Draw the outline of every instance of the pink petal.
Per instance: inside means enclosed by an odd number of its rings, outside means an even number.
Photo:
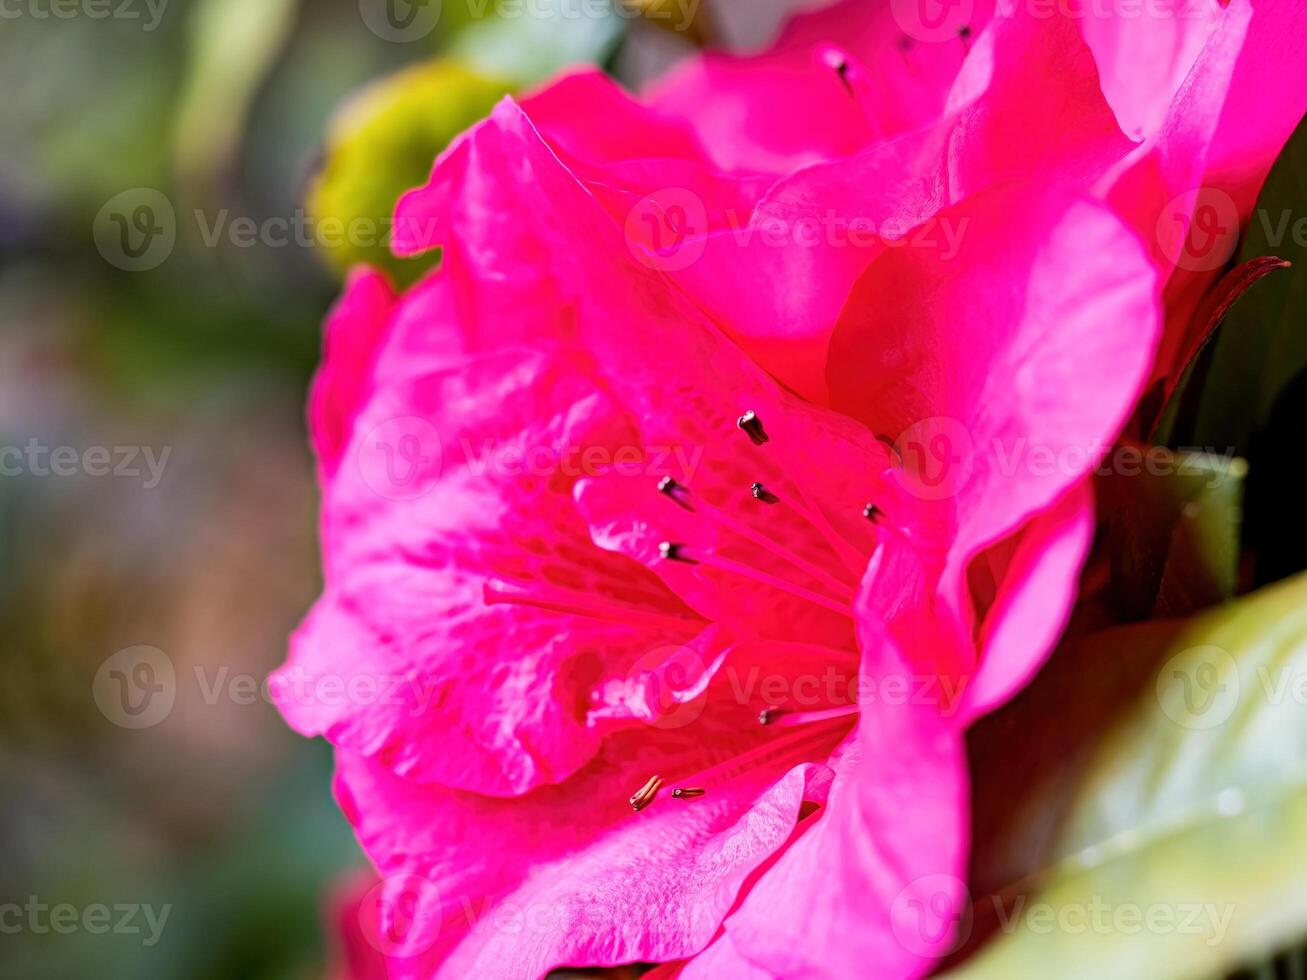
[[[909,486],[954,508],[958,536],[949,562],[958,570],[979,550],[1045,508],[1092,468],[1126,419],[1150,364],[1158,317],[1155,274],[1135,236],[1103,206],[1090,201],[1016,188],[981,194],[951,210],[957,224],[966,228],[957,256],[949,260],[928,249],[885,252],[858,281],[836,330],[828,378],[834,404],[898,442],[907,459]],[[927,476],[944,480],[934,488]]]
[[[690,128],[674,116],[664,115],[627,94],[611,77],[595,69],[578,69],[564,75],[522,100],[521,107],[546,139],[556,150],[579,160],[601,162],[647,158],[703,160],[703,151]]]
[[[1154,7],[1143,17],[1107,16],[1087,16],[1080,18],[1080,28],[1093,52],[1102,81],[1103,90],[1120,123],[1123,133],[1140,140],[1160,130],[1173,98],[1191,70],[1200,51],[1219,27],[1224,11],[1218,0],[1188,0],[1172,7]]]
[[[383,875],[407,885],[404,876],[415,875],[430,883],[428,906],[402,944],[388,951],[394,978],[539,976],[565,965],[609,965],[692,956],[709,942],[748,874],[789,838],[804,800],[824,801],[831,776],[824,766],[807,764],[745,773],[696,800],[670,799],[670,784],[648,809],[634,814],[626,800],[653,773],[704,763],[739,744],[737,732],[704,730],[714,715],[705,715],[699,724],[676,730],[641,729],[609,740],[596,762],[561,786],[543,788],[512,801],[499,801],[410,782],[348,754],[340,754],[338,785],[342,806]]]
[[[1233,0],[1198,56],[1170,106],[1160,130],[1106,178],[1102,189],[1112,204],[1148,240],[1154,260],[1170,282],[1167,291],[1168,322],[1158,360],[1157,376],[1169,374],[1182,350],[1193,342],[1194,314],[1202,298],[1237,245],[1240,228],[1246,224],[1268,170],[1307,108],[1307,69],[1293,40],[1307,30],[1307,10],[1291,0],[1266,0],[1253,5],[1246,0]]]
[[[323,359],[311,389],[308,409],[310,436],[324,472],[329,475],[335,470],[350,436],[354,417],[367,393],[373,363],[395,301],[395,293],[383,273],[367,267],[359,267],[351,272],[342,295],[326,321]]]
[[[280,707],[294,727],[374,757],[399,772],[491,793],[515,792],[564,777],[591,757],[599,737],[585,718],[586,698],[598,675],[623,672],[652,649],[691,641],[704,625],[640,565],[595,549],[572,501],[571,487],[584,473],[582,447],[602,449],[610,460],[622,445],[634,445],[626,418],[593,389],[592,381],[542,357],[511,352],[481,357],[376,391],[356,422],[356,436],[326,491],[323,519],[328,581],[325,594],[294,638],[290,660],[272,679]],[[597,603],[613,614],[581,617],[531,605],[486,603],[487,581],[510,589],[514,583],[548,583],[575,603]]]
[[[779,180],[760,201],[747,226],[713,231],[703,238],[699,259],[670,273],[689,296],[776,377],[807,398],[823,403],[829,396],[822,378],[830,335],[842,303],[859,275],[885,248],[932,249],[951,257],[959,229],[946,225],[942,210],[990,187],[1025,179],[1048,185],[1081,184],[1102,174],[1130,149],[1101,91],[1093,57],[1070,19],[1017,15],[997,19],[977,39],[940,119],[923,128],[867,146],[848,156],[807,167]]]
[[[842,759],[822,817],[767,869],[726,922],[726,933],[741,956],[774,975],[790,978],[829,978],[855,976],[915,977],[925,975],[954,944],[953,926],[966,902],[964,881],[968,829],[966,767],[959,730],[932,705],[882,702],[864,708],[853,749]],[[917,677],[872,617],[862,617],[860,642],[864,655],[864,678]]]
[[[1057,643],[1074,607],[1081,569],[1092,542],[1095,525],[1094,501],[1089,479],[1081,481],[1050,509],[1034,518],[1010,545],[1011,557],[993,574],[999,585],[998,593],[982,624],[980,637],[981,661],[967,689],[961,711],[965,723],[1000,707],[1026,684],[1041,667]]]
[[[795,18],[771,50],[746,57],[710,53],[689,59],[651,87],[648,99],[666,113],[682,116],[695,130],[721,168],[785,173],[805,164],[849,154],[864,145],[905,132],[937,117],[969,45],[957,33],[965,25],[978,34],[992,3],[979,3],[967,22],[956,12],[949,43],[921,43],[905,31],[888,4],[854,0]]]

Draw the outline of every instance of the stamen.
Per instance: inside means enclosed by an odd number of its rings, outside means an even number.
[[[850,716],[859,713],[860,709],[859,705],[854,704],[841,707],[803,712],[789,712],[779,708],[764,709],[764,713],[768,713],[768,720],[763,724],[777,728],[793,728]]]
[[[704,554],[701,560],[702,564],[752,580],[811,602],[849,619],[854,619],[851,607],[851,599],[840,600],[812,590],[731,559],[711,554]]]
[[[908,530],[895,526],[887,521],[885,512],[876,505],[869,503],[863,507],[862,515],[870,522],[878,528],[892,535],[911,548],[916,550],[917,546]]]
[[[629,798],[629,802],[634,812],[639,812],[649,805],[655,798],[664,781],[661,776],[655,775],[648,780],[638,791]]]
[[[689,512],[694,510],[688,499],[688,489],[670,476],[666,476],[659,481],[657,488],[659,492],[673,500]]]
[[[679,543],[667,542],[662,542],[659,547],[661,557],[666,560],[678,561],[688,564],[698,564],[698,561],[688,556],[685,545]]]
[[[823,53],[823,58],[828,67],[832,68],[850,96],[856,97],[848,77],[849,65],[847,58],[837,50],[830,49]]]
[[[751,486],[751,493],[754,499],[770,504],[774,504],[779,502],[779,498],[774,494],[767,490],[765,486],[759,482],[754,482]]]
[[[855,581],[860,580],[865,570],[868,555],[854,546],[835,530],[809,495],[801,483],[796,483],[800,501],[792,501],[788,497],[782,502],[820,532]]]
[[[749,410],[737,419],[737,425],[751,440],[755,445],[760,446],[768,442],[769,438],[760,419],[753,410]]]
[[[836,579],[825,569],[809,561],[770,537],[744,524],[713,505],[704,501],[699,501],[699,509],[705,517],[783,560],[790,563],[830,588],[838,599],[851,603],[853,598],[852,584]]]
[[[839,730],[837,725],[809,727],[771,739],[749,750],[702,771],[685,777],[683,781],[698,787],[702,786],[711,789],[713,785],[723,782],[766,763],[790,758],[807,753],[815,746],[832,739]],[[834,719],[847,724],[846,718]]]
[[[758,717],[759,724],[764,727],[769,726],[780,712],[780,709],[773,707],[767,707],[760,711]]]
[[[675,631],[695,632],[703,627],[704,621],[694,618],[671,615],[643,609],[637,606],[588,593],[582,593],[540,583],[525,586],[498,579],[489,579],[483,585],[483,597],[487,605],[524,605],[569,614]]]
[[[835,738],[840,728],[828,726],[815,728],[811,727],[769,740],[749,750],[690,776],[683,781],[694,785],[674,789],[670,795],[677,799],[695,798],[705,795],[714,784],[720,784],[767,763],[781,762],[808,755],[815,748]],[[652,802],[665,782],[661,776],[654,776],[629,801],[637,813]]]

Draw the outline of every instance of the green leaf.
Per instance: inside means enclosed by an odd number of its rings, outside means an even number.
[[[948,975],[963,980],[1028,976],[1160,980],[1215,975],[1274,954],[1307,932],[1307,687],[1307,576],[1300,576],[1185,622],[1150,622],[1087,636],[1067,645],[1023,696],[976,728],[970,736],[976,795],[976,840],[972,876],[975,935],[991,941]]]
[[[1117,615],[1126,620],[1185,615],[1228,599],[1235,593],[1238,577],[1243,488],[1247,468],[1243,460],[1195,452],[1173,452],[1164,448],[1124,445],[1113,452],[1111,471],[1097,479],[1100,517],[1104,528],[1103,544],[1111,567],[1110,597]]]
[[[1307,231],[1307,119],[1293,134],[1267,179],[1241,249],[1240,264],[1265,256],[1278,256],[1292,262],[1292,268],[1274,274],[1258,285],[1231,308],[1216,339],[1195,425],[1193,442],[1247,453],[1253,432],[1265,423],[1280,392],[1291,379],[1307,367]]]
[[[437,60],[416,65],[371,85],[343,107],[332,126],[325,152],[325,163],[308,193],[307,207],[332,264],[342,272],[363,261],[388,270],[402,286],[411,284],[439,258],[433,253],[402,261],[389,253],[388,240],[395,203],[403,192],[426,181],[435,159],[458,134],[485,117],[510,86],[450,60]]]
[[[1206,362],[1204,357],[1230,309],[1260,280],[1273,273],[1291,267],[1291,263],[1276,256],[1255,258],[1234,268],[1213,287],[1195,315],[1195,322],[1201,326],[1190,350],[1182,352],[1179,363],[1183,366],[1174,380],[1163,386],[1162,397],[1165,404],[1154,422],[1149,442],[1160,445],[1170,445],[1183,415],[1191,419],[1201,382],[1195,385],[1195,377],[1205,374],[1203,367]]]

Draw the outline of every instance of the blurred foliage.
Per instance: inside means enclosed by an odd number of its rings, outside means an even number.
[[[1247,467],[1243,460],[1192,452],[1178,453],[1162,448],[1130,444],[1119,447],[1114,458],[1119,464],[1096,481],[1103,547],[1111,566],[1111,602],[1118,621],[1186,615],[1233,597],[1238,584],[1243,485]],[[1124,465],[1126,452],[1132,452],[1137,465]]]
[[[207,186],[231,170],[232,156],[239,146],[249,106],[272,63],[289,38],[298,10],[300,0],[198,0],[189,21],[189,59],[177,117],[174,141],[175,163],[183,184]]]
[[[530,88],[566,67],[579,63],[604,63],[614,54],[629,24],[631,15],[617,16],[616,10],[607,3],[608,16],[597,17],[578,14],[594,4],[580,4],[573,0],[534,0],[513,17],[479,17],[475,11],[485,8],[476,0],[455,0],[442,9],[442,18],[453,27],[447,53],[489,76],[511,80],[517,88]]]
[[[1270,276],[1237,302],[1225,318],[1216,339],[1191,437],[1194,444],[1237,447],[1240,452],[1248,452],[1254,430],[1268,422],[1276,401],[1291,381],[1307,368],[1307,216],[1302,209],[1307,199],[1307,120],[1303,121],[1279,158],[1264,187],[1238,256],[1241,264],[1272,255],[1293,263],[1290,269]]]
[[[1235,291],[1216,306],[1218,323],[1206,345],[1194,358],[1172,398],[1158,438],[1170,445],[1200,446],[1244,456],[1248,461],[1247,520],[1242,540],[1253,584],[1268,584],[1307,567],[1307,524],[1287,516],[1297,514],[1307,473],[1307,464],[1298,450],[1307,436],[1307,212],[1307,120],[1303,121],[1286,146],[1266,182],[1239,251],[1237,266],[1222,286]]]
[[[977,838],[972,871],[976,939],[992,942],[952,976],[970,978],[1040,976],[1184,978],[1211,975],[1269,957],[1302,935],[1307,909],[1307,739],[1297,687],[1307,675],[1307,576],[1300,576],[1185,622],[1153,621],[1072,640],[1016,701],[976,726],[969,739],[977,790]],[[1136,909],[1141,917],[1135,929],[1094,926],[1094,907],[1107,908],[1109,924],[1118,909]],[[1079,927],[1045,929],[1032,916],[1074,912]],[[1147,926],[1142,917],[1152,908],[1173,915],[1170,926]],[[1026,746],[1020,768],[1009,765],[1014,737]],[[1192,929],[1179,927],[1194,906],[1203,908]]]
[[[343,228],[373,229],[364,245],[357,236],[345,235],[327,253],[340,273],[363,261],[389,271],[396,282],[408,286],[439,258],[432,253],[408,259],[395,258],[388,248],[387,235],[375,233],[387,229],[398,197],[405,191],[426,181],[434,160],[458,134],[488,114],[498,100],[510,90],[507,83],[487,78],[451,61],[439,60],[415,65],[371,85],[348,102],[333,121],[325,150],[326,160],[308,195],[308,210],[320,228],[330,221]]]

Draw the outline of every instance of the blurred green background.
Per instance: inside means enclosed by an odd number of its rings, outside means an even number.
[[[64,5],[62,18],[48,0],[25,0],[5,7],[0,27],[0,446],[39,453],[5,456],[0,499],[0,901],[24,907],[0,923],[0,975],[17,978],[322,977],[332,952],[323,899],[362,858],[330,794],[330,756],[324,744],[293,736],[266,699],[248,693],[284,656],[285,640],[317,591],[316,494],[302,417],[305,391],[319,351],[319,325],[348,262],[385,253],[366,243],[331,249],[313,236],[312,222],[360,200],[380,220],[397,189],[420,182],[445,139],[483,114],[501,92],[530,85],[565,62],[628,57],[627,32],[659,32],[626,16],[477,18],[447,3],[411,37],[395,37],[371,0],[134,0]],[[176,703],[158,723],[134,730],[98,707],[108,657],[139,644],[162,650],[175,672]],[[61,934],[30,904],[171,906],[156,944],[138,913],[139,932]],[[106,450],[118,476],[84,465],[64,477],[45,454],[59,448]],[[404,85],[364,85],[409,68]],[[167,210],[176,226],[147,238]],[[363,126],[370,151],[350,142]]]

